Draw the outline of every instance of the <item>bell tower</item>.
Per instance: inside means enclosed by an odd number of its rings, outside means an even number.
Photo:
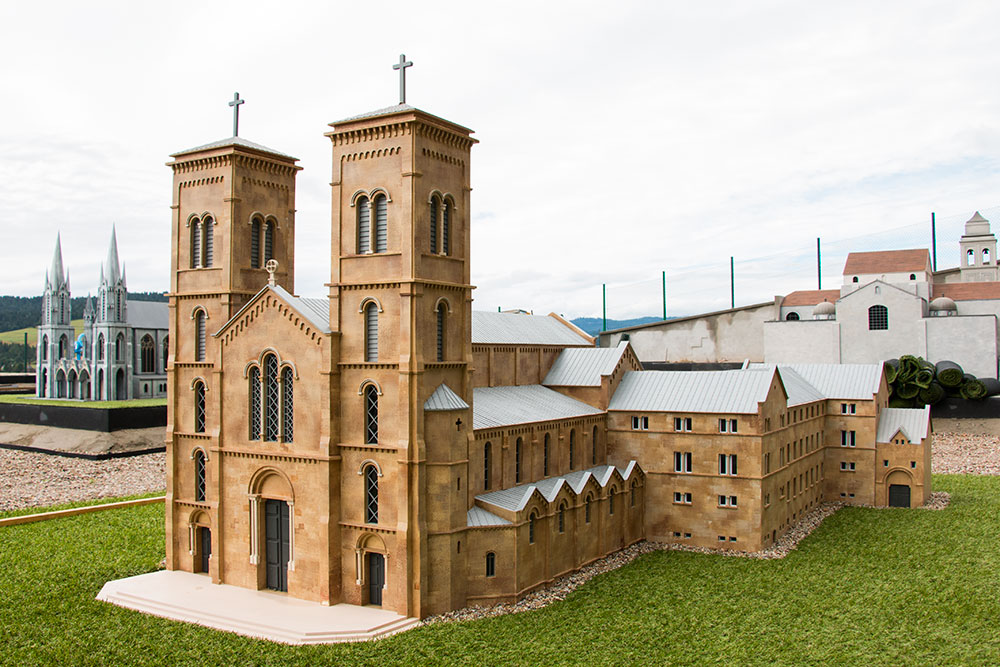
[[[214,334],[269,281],[266,263],[273,258],[279,264],[273,279],[290,292],[294,290],[295,177],[300,168],[296,158],[238,137],[238,116],[240,101],[238,94],[230,105],[234,108],[233,137],[173,154],[167,164],[173,171],[171,263],[169,311],[167,462],[167,569],[191,569],[179,560],[195,548],[188,544],[190,504],[195,498],[189,483],[173,471],[188,471],[196,447],[206,452],[206,476],[209,485],[203,510],[211,527],[219,526],[212,500],[219,498],[218,451],[220,444],[221,394],[221,362]],[[212,553],[219,554],[217,529],[212,531]],[[219,581],[218,555],[211,573],[214,581]],[[186,509],[175,507],[174,500],[187,502]]]
[[[960,267],[962,282],[998,281],[997,244],[996,236],[990,231],[989,221],[982,217],[977,210],[974,215],[965,224],[965,233],[960,239],[961,262]]]
[[[455,572],[464,571],[456,561],[455,543],[466,526],[467,495],[456,490],[468,487],[468,442],[472,434],[470,234],[470,156],[475,140],[466,128],[403,103],[395,106],[332,123],[332,192],[331,328],[341,335],[341,414],[343,489],[348,490],[366,458],[376,461],[392,489],[393,507],[383,514],[394,536],[385,540],[387,590],[382,602],[403,614],[419,617],[452,607]],[[359,399],[371,385],[378,398],[378,436],[374,439],[364,432],[366,402]],[[452,404],[447,412],[425,411],[425,405],[443,384]],[[355,580],[344,580],[345,597],[355,586]]]

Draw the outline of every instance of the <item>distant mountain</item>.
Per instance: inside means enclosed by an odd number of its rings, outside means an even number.
[[[572,320],[572,323],[580,328],[590,335],[595,336],[603,330],[603,319],[594,317],[580,317]],[[641,317],[637,318],[620,320],[610,319],[607,320],[607,330],[615,329],[650,323],[664,321],[659,317]]]

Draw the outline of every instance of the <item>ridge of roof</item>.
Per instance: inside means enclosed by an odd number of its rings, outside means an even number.
[[[622,341],[614,348],[568,348],[561,351],[541,384],[548,386],[600,386],[602,377],[612,374],[630,344],[626,341]]]
[[[437,388],[427,400],[424,404],[424,411],[448,411],[469,409],[469,405],[443,382]]]
[[[611,465],[601,465],[563,475],[546,478],[541,480],[508,488],[476,495],[475,500],[509,511],[516,512],[523,510],[534,493],[538,492],[546,502],[552,502],[564,486],[568,486],[574,494],[579,494],[583,489],[588,479],[593,478],[601,488],[606,488],[616,470],[625,482],[639,469],[636,460],[630,460],[625,469]]]
[[[473,388],[473,429],[477,430],[522,424],[543,422],[594,415],[603,414],[603,411],[541,385],[520,385],[515,386],[481,387]]]
[[[782,307],[788,307],[810,305],[814,306],[824,301],[837,301],[841,296],[839,288],[830,290],[798,290],[791,292],[785,296],[781,303]]]
[[[232,146],[237,146],[291,160],[296,161],[299,159],[292,156],[245,139],[238,136],[234,136],[188,149],[169,155],[175,158],[198,152],[227,147]]]
[[[852,252],[848,254],[842,275],[902,272],[911,271],[922,271],[930,267],[930,254],[928,249],[909,249],[880,251]]]
[[[766,400],[773,374],[747,373],[742,370],[724,370],[720,371],[630,371],[626,372],[608,407],[609,411],[630,411],[757,414],[760,402]]]
[[[593,340],[584,339],[575,329],[567,326],[556,317],[548,316],[473,310],[472,315],[472,344],[534,345],[571,346],[581,347],[593,345]]]

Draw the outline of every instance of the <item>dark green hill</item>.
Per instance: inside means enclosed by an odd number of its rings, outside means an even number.
[[[42,307],[42,296],[30,297],[0,296],[0,332],[9,331],[36,326],[40,323]],[[135,301],[153,301],[166,302],[167,298],[164,293],[150,292],[129,292],[128,299]],[[76,297],[71,299],[71,319],[80,319],[83,315],[85,297]]]
[[[576,325],[590,335],[595,336],[602,331],[603,322],[602,318],[590,317],[582,317],[572,320],[572,323]],[[662,321],[661,317],[641,317],[638,318],[618,320],[612,319],[607,319],[607,330],[615,329],[649,323]]]

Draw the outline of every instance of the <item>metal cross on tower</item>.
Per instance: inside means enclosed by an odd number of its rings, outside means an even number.
[[[393,70],[399,70],[400,74],[400,99],[399,104],[405,104],[405,68],[413,66],[413,61],[406,61],[405,54],[401,54],[400,57],[399,63],[393,65]]]
[[[239,98],[239,92],[235,92],[233,100],[228,103],[234,109],[233,126],[233,135],[234,137],[238,136],[239,106],[245,103],[245,100]]]

